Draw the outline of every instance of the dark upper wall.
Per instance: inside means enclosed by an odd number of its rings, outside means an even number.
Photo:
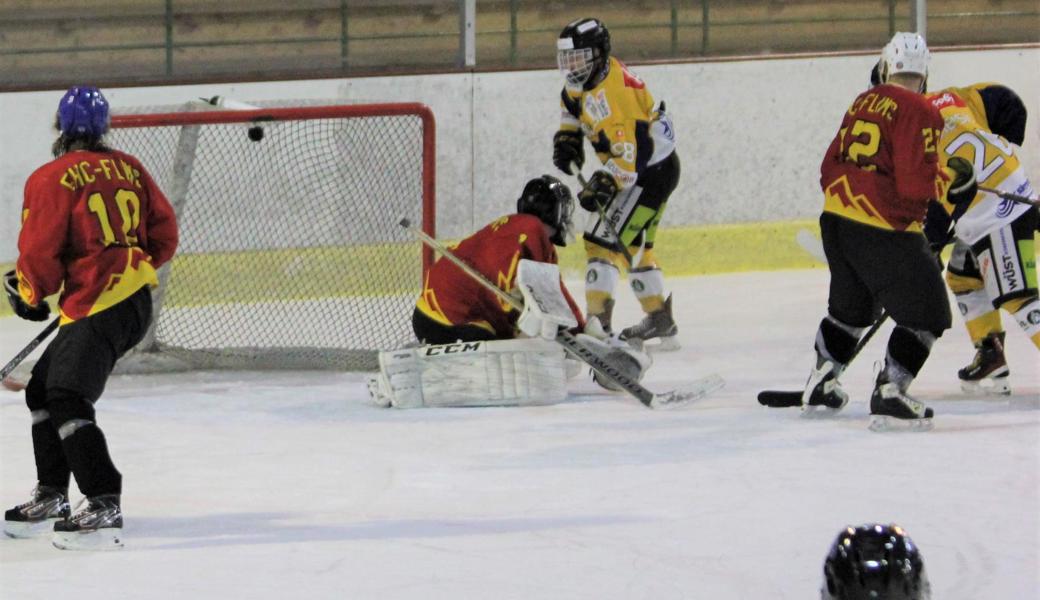
[[[459,70],[459,0],[295,0],[224,0],[218,3],[200,0],[0,0],[0,90],[58,88],[87,80],[107,85],[226,80],[250,80]],[[481,0],[477,2],[477,69],[549,67],[554,64],[554,38],[565,23],[588,14],[603,19],[611,30],[618,54],[628,62],[765,54],[879,49],[894,30],[909,30],[910,0],[598,0]],[[1040,3],[1035,0],[931,0],[928,4],[928,35],[931,46],[1040,43]]]

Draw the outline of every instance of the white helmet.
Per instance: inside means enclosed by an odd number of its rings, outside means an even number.
[[[886,46],[882,49],[880,76],[881,82],[887,82],[891,76],[900,73],[915,73],[927,79],[930,54],[924,39],[919,33],[897,32]]]

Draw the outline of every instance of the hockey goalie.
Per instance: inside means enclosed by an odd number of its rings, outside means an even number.
[[[369,392],[375,404],[400,408],[433,407],[541,405],[563,401],[567,394],[567,381],[581,372],[581,363],[566,356],[563,346],[554,341],[560,328],[567,329],[587,347],[631,379],[639,381],[651,363],[647,355],[606,334],[595,318],[586,324],[559,274],[556,246],[565,246],[570,235],[573,198],[568,188],[554,177],[546,175],[527,182],[517,202],[517,213],[501,217],[450,248],[450,253],[468,269],[442,257],[429,270],[412,316],[413,329],[420,346],[379,353],[380,374],[369,382]],[[594,379],[606,389],[618,390],[614,383],[594,373]]]

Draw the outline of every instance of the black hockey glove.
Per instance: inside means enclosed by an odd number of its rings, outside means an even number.
[[[9,302],[13,310],[18,317],[32,321],[42,321],[47,320],[50,314],[50,309],[46,301],[41,301],[39,305],[34,307],[27,304],[22,298],[18,290],[18,279],[15,271],[13,270],[4,274],[4,289],[7,294]]]
[[[597,212],[602,208],[606,208],[617,194],[619,190],[614,177],[604,170],[597,170],[590,178],[578,196],[579,202],[583,209],[592,212]]]
[[[958,205],[971,202],[977,194],[978,189],[973,166],[970,162],[963,158],[955,156],[949,159],[946,166],[954,172],[954,177],[947,195],[947,200],[952,204]]]
[[[584,140],[581,132],[560,130],[554,135],[553,142],[554,146],[553,157],[553,162],[556,167],[563,172],[569,175],[573,175],[571,164],[574,163],[579,170],[584,165],[584,148],[583,144]]]

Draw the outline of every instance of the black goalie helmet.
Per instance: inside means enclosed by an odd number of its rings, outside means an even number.
[[[582,18],[572,22],[563,29],[557,41],[557,55],[558,65],[569,85],[577,87],[582,86],[590,80],[594,81],[605,68],[610,55],[611,46],[609,32],[602,22],[594,18]]]
[[[574,200],[569,188],[556,178],[549,175],[544,175],[527,182],[517,202],[517,212],[536,216],[544,223],[554,229],[550,238],[551,242],[558,246],[565,246],[571,235]]]
[[[821,591],[821,600],[931,600],[930,585],[920,553],[905,531],[895,525],[870,524],[857,527],[848,527],[838,535],[825,560],[823,571],[824,579]]]

